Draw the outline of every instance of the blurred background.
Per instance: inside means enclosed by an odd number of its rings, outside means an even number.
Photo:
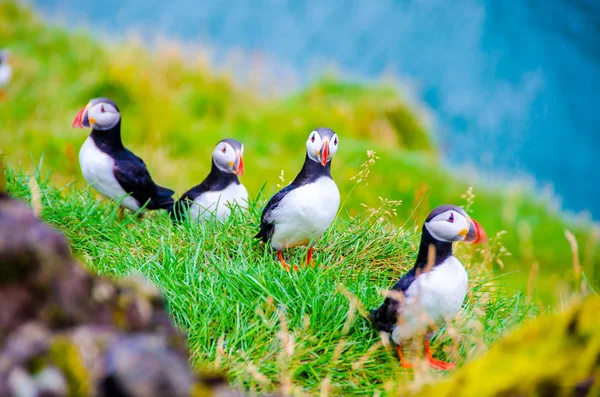
[[[76,112],[95,96],[114,98],[123,113],[124,143],[145,160],[157,182],[182,192],[201,181],[210,166],[209,156],[216,141],[230,135],[245,143],[246,174],[243,180],[254,198],[264,184],[267,193],[276,189],[282,169],[287,184],[296,174],[302,160],[306,136],[315,126],[326,125],[339,132],[342,146],[332,169],[347,203],[345,212],[351,216],[362,210],[361,204],[378,206],[380,197],[402,200],[396,224],[418,225],[429,209],[447,201],[467,206],[475,218],[512,253],[492,264],[516,288],[525,289],[533,264],[540,264],[538,287],[546,291],[562,280],[571,280],[573,255],[563,229],[576,233],[583,270],[591,285],[600,285],[597,221],[600,217],[600,180],[596,155],[600,149],[598,99],[600,88],[600,3],[589,0],[499,2],[487,0],[461,0],[450,3],[441,0],[364,2],[259,0],[251,2],[191,1],[114,1],[37,0],[25,3],[9,1],[0,3],[0,47],[9,47],[15,71],[6,99],[0,106],[0,147],[12,167],[35,168],[41,161],[59,186],[77,180],[82,185],[76,156],[85,136],[69,127]],[[366,150],[376,150],[378,159],[366,186],[350,179],[367,159]],[[465,192],[473,185],[475,197]]]
[[[444,0],[386,0],[374,2],[355,1],[261,0],[251,2],[207,0],[199,4],[193,1],[119,1],[35,0],[44,15],[70,25],[92,28],[105,39],[114,40],[133,30],[149,40],[160,34],[212,48],[216,64],[225,62],[229,53],[240,50],[263,56],[270,65],[269,86],[281,84],[285,91],[305,85],[332,65],[353,79],[363,81],[390,74],[403,83],[404,88],[431,116],[444,158],[455,164],[473,164],[484,168],[489,181],[508,174],[533,175],[539,186],[552,185],[565,208],[576,211],[589,210],[595,219],[600,219],[600,200],[589,200],[600,195],[600,176],[596,155],[600,150],[598,95],[600,91],[600,3],[592,0],[526,0],[518,2],[502,2],[487,0],[457,0],[450,5]]]

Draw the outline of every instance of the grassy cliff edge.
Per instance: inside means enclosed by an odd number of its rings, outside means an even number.
[[[465,204],[492,236],[506,231],[502,241],[510,254],[497,257],[493,265],[496,270],[517,274],[512,279],[513,287],[524,289],[531,268],[539,268],[537,288],[546,302],[554,301],[554,287],[559,283],[574,284],[572,250],[564,234],[565,227],[573,231],[579,244],[580,260],[586,280],[598,287],[600,256],[598,230],[588,221],[574,221],[552,208],[528,186],[515,184],[498,189],[481,186],[474,175],[463,170],[448,170],[439,158],[432,138],[412,109],[404,102],[395,88],[384,84],[369,86],[339,81],[331,78],[322,80],[291,96],[278,99],[264,99],[249,89],[237,86],[227,72],[211,69],[202,58],[184,51],[175,43],[164,44],[151,51],[132,41],[103,45],[85,32],[68,30],[46,24],[30,9],[19,2],[5,1],[0,4],[0,46],[12,49],[15,78],[8,91],[8,100],[0,105],[0,149],[9,165],[34,171],[41,159],[59,186],[75,180],[82,186],[76,152],[85,138],[80,131],[69,128],[74,115],[92,97],[107,96],[117,101],[123,111],[124,142],[146,161],[154,178],[160,183],[182,192],[200,181],[208,171],[208,157],[215,142],[226,136],[236,137],[245,144],[247,164],[244,182],[254,198],[266,182],[268,192],[275,191],[281,171],[288,183],[300,166],[306,135],[315,126],[327,125],[339,133],[342,146],[333,165],[333,173],[343,196],[352,191],[343,213],[353,216],[363,211],[362,205],[379,206],[379,197],[402,201],[394,223],[418,226],[431,208],[446,202]],[[372,167],[368,185],[351,180],[366,160],[366,150],[375,150],[378,158]],[[464,193],[473,185],[475,197]]]

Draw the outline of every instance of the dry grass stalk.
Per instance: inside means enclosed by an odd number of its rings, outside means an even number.
[[[360,184],[361,182],[366,181],[370,173],[371,168],[379,157],[376,156],[376,152],[372,150],[367,150],[367,157],[368,157],[367,161],[361,164],[361,168],[357,175],[350,178],[350,180],[356,180],[356,184]],[[364,183],[368,186],[368,181]]]
[[[588,236],[583,255],[582,264],[582,269],[588,269],[591,273],[587,275],[592,280],[598,277],[597,270],[594,274],[595,267],[593,265],[594,260],[599,241],[600,241],[600,227],[594,227],[591,232]]]
[[[584,292],[581,290],[582,284],[580,283],[582,270],[579,259],[578,246],[576,238],[573,233],[566,229],[565,228],[564,233],[566,238],[570,245],[573,257],[573,267],[575,278],[575,288],[576,292]]]
[[[525,263],[534,263],[534,255],[532,239],[532,231],[531,227],[528,223],[520,222],[517,230],[519,238],[521,254]]]
[[[353,370],[359,370],[364,364],[375,352],[379,347],[383,345],[383,341],[378,341],[372,345],[364,355],[359,358],[359,360],[355,361],[352,365]],[[389,344],[389,339],[388,342]]]
[[[256,366],[252,364],[248,364],[246,368],[247,370],[255,381],[261,384],[265,384],[269,383],[269,379],[264,375],[260,372]]]
[[[465,212],[469,213],[474,202],[475,196],[472,185],[467,190],[461,197],[462,198],[466,201],[466,204],[464,208]]]
[[[534,262],[529,273],[527,290],[527,294],[526,298],[528,303],[531,303],[531,299],[532,300],[535,281],[539,272],[539,263],[535,262]]]
[[[218,338],[217,343],[217,351],[214,365],[216,370],[219,370],[221,366],[222,359],[225,355],[224,344],[224,336],[222,335]]]
[[[390,347],[390,343],[389,334],[386,332],[381,331],[380,334],[381,344],[384,348],[388,349]]]
[[[42,211],[42,207],[41,194],[39,186],[34,176],[29,179],[29,185],[31,193],[31,203],[34,214],[38,217],[40,216]]]
[[[460,339],[460,330],[456,327],[454,325],[450,319],[446,319],[446,333],[452,341],[451,345],[445,351],[451,359],[451,360],[456,361],[459,359]]]
[[[436,250],[434,245],[430,244],[428,247],[428,259],[426,267],[423,272],[426,273],[432,270],[435,264],[436,256]]]
[[[326,376],[321,383],[320,388],[320,396],[324,397],[328,397],[331,393],[332,389],[331,384],[331,376]]]
[[[342,352],[346,342],[346,339],[342,338],[341,338],[335,348],[331,359],[330,364],[332,366],[340,359]]]
[[[278,312],[281,326],[281,330],[277,333],[277,337],[281,340],[282,346],[281,352],[279,355],[279,365],[281,369],[280,388],[280,392],[282,396],[290,396],[293,388],[293,384],[291,376],[289,372],[289,362],[295,351],[295,337],[289,333],[289,330],[285,316],[284,310],[280,309]]]
[[[377,218],[377,223],[382,223],[386,221],[397,217],[397,208],[402,204],[402,200],[390,200],[386,198],[378,197],[381,203],[379,207],[371,207],[363,203],[359,204],[365,208],[368,218]],[[393,232],[393,229],[389,230]]]
[[[381,290],[380,293],[384,298],[390,298],[396,300],[402,304],[405,300],[405,296],[403,292],[398,290]]]
[[[280,309],[279,314],[281,327],[281,331],[277,335],[282,343],[282,348],[283,357],[289,357],[293,356],[295,348],[295,341],[294,336],[290,334],[288,329],[287,322],[284,312]]]
[[[350,306],[348,311],[348,315],[346,323],[350,322],[348,326],[348,329],[354,319],[355,313],[353,312],[358,311],[361,316],[368,318],[369,316],[369,311],[364,307],[363,303],[350,292],[342,285],[338,286],[338,291],[348,298],[350,302]],[[346,330],[346,324],[344,328]],[[344,332],[347,333],[348,331]]]
[[[304,331],[308,331],[310,327],[310,317],[308,314],[304,314],[303,317],[303,321],[302,328]]]
[[[283,188],[288,185],[285,183],[284,170],[282,169],[280,174],[278,178],[280,181],[280,183],[277,183],[276,186],[281,189],[282,188]]]

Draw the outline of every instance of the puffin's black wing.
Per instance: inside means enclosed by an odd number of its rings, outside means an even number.
[[[201,183],[192,188],[182,195],[180,199],[175,202],[171,211],[171,216],[174,221],[180,221],[184,219],[194,200],[204,193],[212,191],[214,192],[223,190],[232,184],[240,184],[238,177],[232,173],[227,173],[220,170],[213,161],[213,165],[209,174]]]
[[[267,242],[271,237],[273,233],[274,229],[274,224],[270,216],[272,212],[279,204],[284,197],[290,192],[299,186],[292,183],[281,190],[274,195],[269,201],[265,207],[262,214],[261,219],[260,229],[255,238],[260,239],[264,242]]]
[[[370,315],[370,319],[378,330],[387,332],[391,332],[393,327],[397,322],[397,315],[401,302],[398,301],[390,297],[386,297],[383,303],[379,308],[371,310]],[[406,292],[416,278],[416,267],[414,267],[409,271],[393,286],[392,290],[400,291],[406,295]]]
[[[171,218],[175,221],[182,221],[186,216],[189,209],[196,198],[205,192],[210,191],[210,186],[204,180],[202,183],[192,188],[186,192],[174,203],[170,212]]]
[[[115,178],[127,193],[129,193],[142,205],[148,202],[147,209],[169,209],[173,204],[172,196],[174,191],[162,187],[155,184],[150,175],[143,160],[127,150],[125,155],[115,160],[114,173]]]

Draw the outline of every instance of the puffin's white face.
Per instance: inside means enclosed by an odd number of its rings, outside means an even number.
[[[477,243],[486,239],[485,233],[479,224],[473,219],[454,209],[450,209],[437,215],[425,223],[424,225],[435,240],[447,242],[463,241]]]
[[[243,175],[244,168],[243,157],[242,159],[244,147],[242,143],[240,151],[238,152],[227,142],[219,142],[213,152],[212,157],[215,164],[221,171],[235,174],[241,176]]]
[[[120,119],[120,114],[114,106],[108,103],[101,103],[103,102],[91,106],[88,110],[88,114],[89,124],[96,129],[101,130],[106,130],[111,128],[115,126]]]
[[[113,104],[107,102],[92,100],[88,105],[77,114],[73,123],[73,127],[77,127],[81,128],[88,127],[92,127],[96,130],[108,130],[114,127],[120,121],[120,113]]]
[[[334,133],[332,137],[322,137],[317,130],[311,132],[306,143],[308,157],[316,162],[318,162],[325,166],[337,152],[339,141],[338,135]]]

